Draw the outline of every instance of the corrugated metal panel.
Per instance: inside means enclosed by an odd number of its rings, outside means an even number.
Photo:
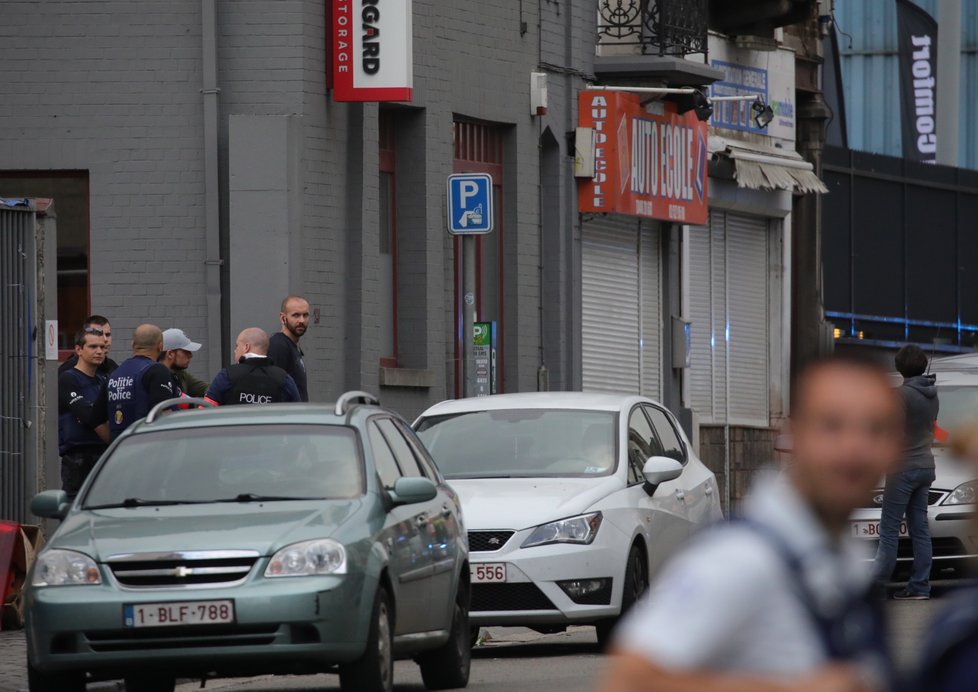
[[[37,473],[36,462],[28,453],[34,413],[32,406],[36,384],[34,366],[33,342],[34,316],[36,312],[36,279],[35,214],[29,211],[0,208],[0,305],[2,309],[2,323],[0,327],[0,444],[0,519],[28,522],[30,496],[35,490]]]
[[[710,226],[695,226],[690,228],[690,318],[692,322],[691,366],[689,370],[691,404],[703,423],[723,422],[725,412],[725,386],[727,335],[726,273],[724,213],[710,210]]]
[[[901,127],[895,2],[878,0],[835,0],[835,15],[839,33],[839,43],[850,148],[901,157]],[[962,2],[962,51],[959,135],[960,139],[959,162],[960,167],[978,168],[978,133],[972,125],[978,116],[978,1]],[[918,0],[917,4],[936,17],[936,0]]]
[[[640,351],[638,221],[625,217],[594,218],[583,225],[582,234],[582,386],[586,391],[607,391],[638,392],[640,388]]]
[[[767,219],[735,213],[726,213],[726,249],[728,276],[729,335],[730,399],[729,415],[731,423],[764,426],[769,424],[769,310],[769,230]]]
[[[663,331],[663,322],[661,304],[661,259],[659,228],[658,224],[644,220],[641,225],[640,266],[641,302],[640,307],[641,329],[641,380],[640,393],[657,400],[661,398],[662,352],[661,342]]]

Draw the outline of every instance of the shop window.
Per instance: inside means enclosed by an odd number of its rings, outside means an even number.
[[[73,349],[74,332],[80,328],[85,317],[91,313],[90,292],[89,180],[87,171],[0,171],[0,197],[50,198],[54,200],[53,208],[56,215],[57,241],[57,289],[58,347],[64,357]]]
[[[378,247],[380,259],[379,281],[381,298],[379,303],[381,367],[398,367],[397,342],[397,228],[396,205],[395,142],[396,124],[395,111],[381,109],[379,119],[379,202]]]
[[[504,308],[503,291],[504,279],[503,166],[503,129],[496,125],[460,120],[454,123],[454,153],[453,172],[458,173],[486,173],[492,176],[494,204],[493,215],[494,227],[491,233],[476,237],[477,269],[476,288],[476,321],[496,322],[496,392],[503,392],[504,352]],[[462,376],[461,368],[463,307],[462,298],[462,245],[460,237],[454,240],[456,292],[455,298],[456,354],[455,396],[461,396]]]

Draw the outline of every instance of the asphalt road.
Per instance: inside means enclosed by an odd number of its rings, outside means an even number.
[[[566,634],[544,635],[522,628],[490,628],[488,640],[474,651],[469,690],[473,692],[520,692],[527,689],[536,692],[593,692],[608,660],[597,651],[593,630],[589,628],[574,628]],[[941,585],[932,601],[888,602],[888,606],[894,652],[901,667],[908,668],[913,665],[922,640],[930,621],[941,607],[948,585]],[[266,692],[339,690],[338,677],[325,676],[268,676],[258,678],[208,681],[206,690],[221,690],[228,692],[261,690]],[[26,692],[25,650],[22,632],[1,632],[0,637],[0,692]],[[395,671],[396,689],[400,692],[419,692],[424,689],[416,664],[409,661],[398,662]],[[122,690],[121,683],[104,683],[89,686],[90,691],[115,692]],[[179,692],[188,692],[201,689],[198,682],[178,685]]]

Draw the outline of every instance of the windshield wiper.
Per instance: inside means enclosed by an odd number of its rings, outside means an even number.
[[[236,502],[243,503],[252,502],[275,501],[296,501],[322,499],[322,498],[290,496],[283,496],[265,495],[253,493],[242,493],[233,498],[227,498],[215,500],[215,502],[227,503]]]
[[[200,504],[200,501],[182,500],[148,500],[137,497],[131,497],[117,503],[110,503],[99,505],[88,505],[83,508],[87,510],[121,508],[128,508],[158,506],[168,506],[188,504]]]

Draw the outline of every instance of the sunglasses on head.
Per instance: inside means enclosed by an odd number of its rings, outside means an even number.
[[[105,334],[104,330],[94,327],[87,327],[82,331],[86,334],[94,335],[99,336],[104,336]]]

